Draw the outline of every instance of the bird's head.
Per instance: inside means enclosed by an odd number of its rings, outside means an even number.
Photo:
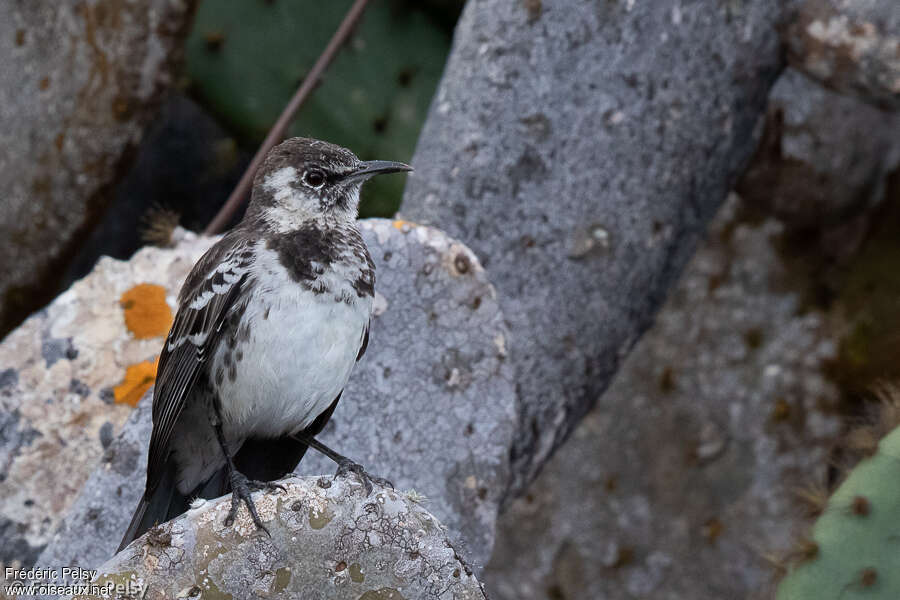
[[[411,171],[411,167],[403,163],[377,160],[363,162],[349,150],[324,141],[298,137],[288,139],[271,150],[255,176],[251,202],[248,212],[258,215],[277,228],[290,228],[299,222],[312,219],[354,220],[357,216],[361,185],[371,177],[381,174]]]

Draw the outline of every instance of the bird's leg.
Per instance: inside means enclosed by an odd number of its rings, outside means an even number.
[[[344,477],[351,473],[355,474],[365,487],[367,495],[371,494],[373,487],[373,483],[393,489],[393,484],[388,480],[380,477],[374,476],[369,473],[359,464],[329,448],[314,438],[300,434],[294,434],[293,438],[318,451],[336,463],[338,467],[334,477]]]
[[[222,420],[219,413],[218,406],[216,406],[215,417],[213,424],[218,442],[224,454],[232,490],[231,507],[224,522],[225,526],[232,526],[242,500],[247,507],[253,521],[257,528],[262,530],[271,536],[267,528],[262,524],[251,495],[253,491],[267,489],[276,489],[285,490],[284,486],[271,482],[250,480],[237,470],[229,453],[222,428]]]

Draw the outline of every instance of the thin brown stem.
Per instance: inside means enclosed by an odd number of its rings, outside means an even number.
[[[340,25],[304,80],[271,129],[236,186],[225,203],[204,231],[207,236],[221,232],[237,210],[244,202],[249,192],[256,171],[271,148],[281,141],[290,123],[301,106],[313,90],[326,69],[346,40],[368,4],[368,0],[356,0],[346,14]]]

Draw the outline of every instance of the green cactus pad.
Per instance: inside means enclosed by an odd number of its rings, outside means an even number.
[[[351,148],[362,158],[409,161],[444,65],[450,44],[450,33],[424,10],[401,3],[380,1],[371,3],[354,32],[326,72],[322,82],[301,109],[288,133],[320,138]],[[261,141],[329,40],[352,2],[348,0],[321,2],[309,0],[204,0],[198,10],[194,27],[187,44],[187,70],[194,92],[210,110],[252,145]],[[395,176],[376,179],[364,188],[363,214],[390,216],[397,210],[405,177]]]
[[[812,538],[819,547],[815,557],[792,570],[778,588],[777,600],[882,600],[897,600],[900,596],[900,428],[896,428],[880,442],[877,453],[859,464],[830,498],[825,511],[813,527]]]

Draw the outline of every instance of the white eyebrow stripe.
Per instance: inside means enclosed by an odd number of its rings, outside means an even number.
[[[297,172],[294,167],[288,166],[279,169],[266,177],[263,182],[263,186],[274,194],[276,199],[283,199],[295,192],[291,185],[297,178]]]

